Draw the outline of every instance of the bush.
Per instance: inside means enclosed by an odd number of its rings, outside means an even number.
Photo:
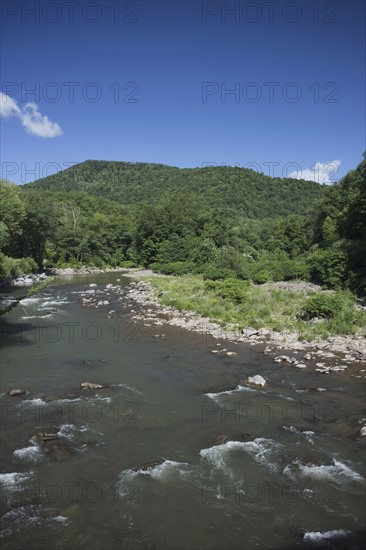
[[[307,298],[304,307],[304,313],[306,317],[310,319],[315,317],[322,318],[332,318],[341,310],[344,305],[340,296],[336,294],[323,293],[321,292]]]
[[[265,270],[261,270],[261,271],[254,275],[253,280],[256,284],[262,284],[270,280],[271,279],[271,275],[269,271]]]
[[[25,275],[37,271],[37,265],[35,261],[31,258],[25,258],[17,259],[6,256],[0,252],[0,280],[6,279],[10,277],[15,277],[21,275]]]
[[[310,271],[312,277],[314,281],[323,284],[328,288],[338,289],[342,287],[346,279],[348,259],[346,254],[339,245],[334,245],[331,247],[322,249],[318,248],[313,249],[309,257]]]
[[[137,267],[135,262],[132,260],[128,260],[121,262],[120,267],[129,268],[133,268]]]
[[[295,259],[290,259],[286,265],[285,269],[284,280],[292,280],[294,279],[309,280],[310,276],[310,267],[306,256],[301,256]]]
[[[205,288],[208,290],[212,290],[219,296],[225,299],[227,299],[235,303],[242,303],[245,299],[247,295],[247,291],[249,286],[249,282],[245,281],[241,281],[236,279],[227,279],[225,280],[207,280],[205,283]]]
[[[236,273],[232,270],[225,268],[219,267],[213,264],[205,264],[199,268],[199,273],[202,274],[204,279],[217,280],[221,279],[236,278]]]
[[[188,261],[176,261],[178,262],[173,262],[165,264],[159,264],[155,263],[150,265],[150,268],[160,272],[167,275],[178,275],[178,276],[194,272],[195,270],[195,263]]]

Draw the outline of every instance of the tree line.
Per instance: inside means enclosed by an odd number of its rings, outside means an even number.
[[[338,183],[331,186],[324,186],[311,182],[273,178],[245,169],[214,167],[203,169],[182,169],[158,165],[88,161],[52,176],[25,186],[18,186],[6,181],[0,181],[0,279],[46,267],[111,266],[131,267],[139,265],[170,274],[200,273],[208,280],[235,278],[252,280],[259,284],[268,281],[303,279],[320,283],[329,288],[349,288],[366,295],[366,157]]]

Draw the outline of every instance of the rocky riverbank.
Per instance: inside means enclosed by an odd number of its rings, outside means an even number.
[[[96,274],[114,272],[122,272],[127,271],[126,268],[121,267],[107,268],[98,268],[83,266],[80,268],[53,268],[49,271],[54,275],[60,276],[69,275],[75,275],[79,274],[83,275],[92,274]]]
[[[309,360],[313,360],[315,369],[318,373],[327,374],[334,372],[349,372],[350,376],[365,378],[366,344],[364,338],[352,336],[333,336],[325,340],[314,342],[300,341],[298,333],[278,332],[263,328],[257,330],[250,327],[239,327],[233,331],[225,330],[216,323],[207,318],[202,317],[192,310],[180,311],[171,306],[166,306],[161,304],[158,296],[150,284],[144,281],[137,282],[133,281],[128,292],[128,298],[141,305],[141,311],[133,316],[133,319],[161,324],[167,323],[193,331],[209,334],[217,339],[221,339],[236,343],[245,342],[251,345],[264,345],[264,354],[275,354],[282,349],[297,355],[301,352],[305,352],[302,359],[288,357],[287,355],[282,355],[280,360],[298,368],[306,368]],[[211,350],[215,353],[225,353],[226,350]],[[120,287],[111,287],[118,292]],[[349,367],[355,365],[355,369]],[[278,358],[276,362],[281,362]],[[226,352],[228,354],[235,352]]]

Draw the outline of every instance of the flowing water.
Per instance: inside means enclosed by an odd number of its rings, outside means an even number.
[[[2,453],[1,467],[2,513],[2,548],[49,549],[167,550],[194,549],[221,550],[310,547],[359,548],[364,527],[364,487],[365,477],[364,444],[359,436],[361,421],[366,416],[363,385],[357,380],[309,373],[286,365],[276,364],[259,349],[245,344],[221,343],[238,355],[230,357],[210,353],[217,341],[205,335],[163,325],[152,325],[131,319],[137,309],[123,292],[130,280],[121,278],[122,293],[118,295],[105,288],[107,283],[116,283],[117,273],[66,278],[22,302],[1,319],[2,336],[1,373]],[[96,309],[81,306],[81,296],[86,290],[109,302]],[[248,387],[246,377],[258,373],[268,381],[264,387]],[[108,384],[108,389],[80,390],[81,382]],[[41,442],[36,433],[56,434],[56,442]],[[6,392],[17,387],[28,391],[26,395],[11,398]],[[327,392],[305,391],[322,385]]]

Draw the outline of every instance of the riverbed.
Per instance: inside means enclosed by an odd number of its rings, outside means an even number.
[[[265,356],[262,349],[242,343],[220,341],[205,332],[194,332],[139,317],[139,306],[127,296],[130,280],[117,273],[66,276],[36,295],[26,299],[1,318],[2,361],[1,378],[2,447],[1,463],[2,515],[2,548],[49,549],[194,550],[279,549],[303,547],[361,548],[364,530],[365,438],[359,435],[366,418],[364,381],[293,368]],[[248,384],[248,376],[260,375],[267,381],[263,387]],[[83,381],[108,387],[81,390]],[[14,388],[26,392],[16,397],[6,394]],[[87,307],[89,297],[97,298],[98,307]],[[220,347],[236,354],[211,353]],[[121,286],[120,292],[111,292],[107,285]]]

